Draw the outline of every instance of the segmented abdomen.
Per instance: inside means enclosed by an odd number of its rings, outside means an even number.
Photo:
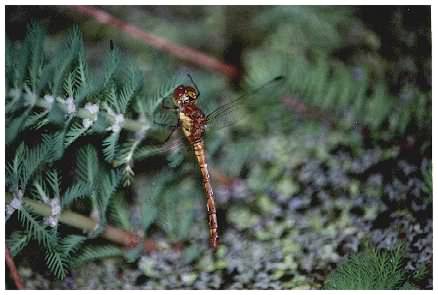
[[[203,187],[206,195],[207,201],[207,208],[208,218],[210,237],[210,244],[212,248],[216,249],[218,244],[219,240],[217,232],[218,225],[217,224],[216,210],[214,198],[214,194],[210,182],[210,178],[207,165],[203,140],[202,139],[193,143],[194,152],[199,164],[202,176]]]

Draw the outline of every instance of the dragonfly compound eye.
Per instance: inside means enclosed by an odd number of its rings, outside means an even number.
[[[174,91],[174,95],[173,95],[175,99],[178,99],[183,96],[186,92],[186,87],[185,87],[182,85],[178,86]]]
[[[188,86],[186,88],[186,92],[190,100],[196,100],[198,95],[197,91],[192,87]]]

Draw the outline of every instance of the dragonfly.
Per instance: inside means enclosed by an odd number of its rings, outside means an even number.
[[[202,184],[206,199],[209,233],[209,243],[212,249],[217,249],[219,243],[218,226],[216,211],[214,191],[212,189],[206,156],[206,147],[204,141],[204,135],[208,127],[215,125],[225,127],[233,124],[239,120],[239,111],[248,101],[255,94],[268,91],[267,95],[273,95],[271,90],[275,90],[284,80],[284,76],[278,76],[252,91],[243,95],[232,101],[219,107],[206,115],[197,104],[200,94],[200,90],[189,73],[188,76],[192,85],[180,85],[175,88],[172,96],[173,106],[165,105],[164,100],[162,102],[162,109],[169,111],[174,111],[177,115],[177,121],[175,125],[169,126],[171,129],[169,134],[162,144],[166,143],[177,129],[181,129],[183,134],[193,150],[199,166],[201,173]],[[174,146],[160,148],[162,151],[175,148],[175,144]],[[155,122],[156,124],[165,125],[159,122]]]

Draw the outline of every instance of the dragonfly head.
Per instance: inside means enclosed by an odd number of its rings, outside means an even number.
[[[183,105],[189,103],[195,102],[196,101],[198,97],[198,93],[193,87],[189,86],[179,85],[174,91],[173,98],[176,104],[179,105]]]

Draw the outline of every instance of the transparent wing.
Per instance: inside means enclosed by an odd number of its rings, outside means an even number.
[[[257,88],[245,93],[236,99],[226,104],[219,107],[207,115],[207,125],[209,129],[220,129],[232,125],[245,118],[243,109],[256,106],[263,107],[264,104],[272,103],[278,95],[280,90],[284,84],[285,80],[283,76],[278,76]]]
[[[167,152],[176,152],[180,150],[184,150],[185,148],[185,144],[186,144],[183,139],[180,135],[175,133],[180,133],[176,129],[174,136],[167,142],[163,144],[149,145],[143,147],[136,151],[135,155],[134,156],[136,160],[138,160],[157,155],[166,153]]]

